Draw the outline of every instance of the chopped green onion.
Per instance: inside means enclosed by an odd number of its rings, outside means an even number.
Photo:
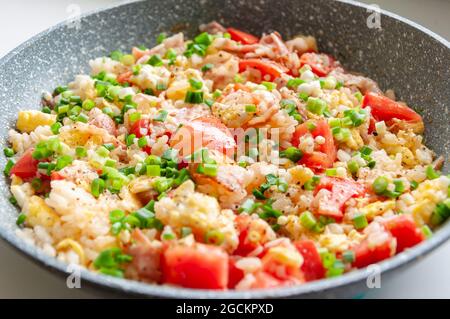
[[[435,172],[434,168],[430,165],[426,167],[426,172],[425,170],[426,176],[427,178],[431,180],[439,178],[440,174],[436,171]]]
[[[423,225],[421,228],[422,233],[424,234],[426,238],[430,238],[433,234],[432,230],[430,229],[428,225]]]
[[[121,222],[125,217],[125,213],[124,211],[119,209],[115,209],[110,212],[109,217],[110,222],[113,224],[117,222]]]
[[[104,157],[105,157],[109,156],[110,152],[105,146],[99,146],[101,147],[97,148],[96,152],[99,156]]]
[[[208,32],[203,32],[195,37],[194,40],[195,43],[198,44],[206,45],[207,46],[211,44],[213,40],[213,36],[207,33]]]
[[[316,226],[317,222],[316,218],[314,216],[311,212],[307,211],[304,211],[300,216],[300,221],[301,225],[307,229],[311,230]]]
[[[161,177],[154,181],[153,185],[154,187],[160,194],[166,191],[171,188],[174,182],[175,181],[171,178]]]
[[[402,193],[405,191],[405,185],[404,185],[402,180],[394,180],[393,182],[395,186],[395,192]]]
[[[93,180],[91,186],[91,192],[93,196],[97,198],[99,197],[101,193],[103,193],[105,187],[105,183],[103,179],[97,178]]]
[[[157,38],[157,40],[156,38],[157,44],[161,44],[166,38],[166,34],[164,33],[160,33]]]
[[[18,204],[17,200],[14,196],[10,196],[12,197],[9,197],[9,201],[12,205],[16,205]]]
[[[117,161],[109,158],[105,161],[105,164],[104,165],[108,167],[115,167],[117,163]]]
[[[329,168],[328,170],[327,168],[325,172],[326,176],[336,176],[337,174],[337,169],[335,168]]]
[[[208,176],[212,176],[213,177],[217,175],[217,168],[218,170],[217,164],[213,163],[203,163],[205,164],[200,164],[203,168],[203,174]]]
[[[130,134],[126,136],[126,144],[128,147],[132,145],[134,142],[135,137],[136,139],[136,135],[134,134]]]
[[[19,214],[16,221],[16,225],[19,226],[23,225],[25,223],[26,219],[26,215],[22,213],[20,214]]]
[[[134,112],[130,114],[129,115],[129,120],[132,124],[133,123],[137,121],[141,118],[141,113],[139,112]]]
[[[51,110],[50,107],[46,106],[44,106],[41,111],[44,113],[49,114],[51,114]]]
[[[356,175],[358,173],[359,169],[359,165],[356,160],[351,160],[347,162],[347,167],[349,171],[352,175]]]
[[[147,64],[149,64],[153,66],[161,66],[163,65],[163,61],[159,55],[153,55],[147,62]]]
[[[366,217],[364,213],[363,215],[361,212],[361,214],[357,214],[352,220],[355,227],[358,230],[362,229],[368,226],[368,222]]]
[[[4,148],[4,155],[7,157],[13,157],[15,154],[14,150],[11,148]]]
[[[410,184],[411,189],[414,190],[418,188],[419,184],[417,181],[411,181]]]
[[[110,52],[110,58],[115,61],[120,61],[121,57],[122,59],[123,53],[121,51],[117,50]]]
[[[260,83],[262,84],[260,85],[263,85],[268,91],[272,91],[276,89],[277,85],[275,83],[271,82],[268,82],[264,81]]]
[[[355,255],[354,251],[350,250],[347,250],[342,253],[342,257],[345,262],[350,263],[350,264],[354,262],[356,258],[355,259]]]
[[[189,79],[189,81],[190,84],[192,89],[196,90],[200,90],[203,86],[203,82],[200,80],[194,79],[196,78],[193,78]]]
[[[157,176],[161,176],[161,167],[158,165],[146,165],[146,174],[149,176],[155,177]]]
[[[374,181],[372,185],[372,188],[375,193],[379,195],[383,195],[387,189],[388,185],[389,185],[389,181],[386,177],[382,176],[378,176]]]
[[[138,146],[141,148],[145,147],[146,145],[147,147],[148,141],[146,136],[144,136],[138,139]]]
[[[295,89],[297,89],[299,85],[300,85],[306,82],[300,78],[292,78],[294,79],[289,79],[287,83],[287,87]]]
[[[73,158],[71,156],[67,155],[63,155],[59,157],[56,162],[56,167],[54,168],[58,171],[69,165],[73,162]]]
[[[313,113],[318,115],[322,115],[324,111],[327,106],[326,102],[322,100],[319,98],[309,97],[306,105],[307,110]]]
[[[316,176],[316,175],[311,178],[311,179],[306,182],[305,181],[304,188],[306,190],[310,190],[310,191],[314,190],[316,186],[317,186],[320,181],[320,176]]]
[[[300,149],[293,147],[288,147],[287,149],[279,153],[282,158],[287,158],[293,162],[296,163],[303,157],[303,153]]]
[[[253,212],[255,208],[255,202],[251,199],[247,199],[240,207],[238,210],[240,212],[244,212],[249,213],[249,214]]]
[[[252,104],[247,105],[245,107],[245,111],[248,113],[255,113],[257,108],[256,105]]]
[[[366,146],[364,146],[360,149],[360,153],[364,155],[371,155],[371,154],[373,151],[370,147]]]
[[[203,92],[198,92],[188,91],[186,92],[185,101],[186,103],[197,104],[202,103],[203,101]]]
[[[201,68],[202,73],[203,72],[206,72],[210,70],[214,67],[214,65],[210,63],[206,64]]]

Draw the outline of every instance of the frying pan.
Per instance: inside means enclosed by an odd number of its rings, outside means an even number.
[[[331,54],[338,58],[347,69],[363,73],[377,81],[382,89],[394,89],[399,99],[405,101],[423,115],[426,127],[426,143],[438,154],[445,155],[444,171],[449,172],[448,154],[450,142],[449,125],[450,85],[450,47],[449,42],[417,24],[385,11],[381,11],[381,28],[375,28],[367,21],[371,14],[366,6],[353,1],[309,0],[250,0],[190,1],[165,0],[131,2],[82,16],[81,20],[58,25],[36,36],[19,47],[0,60],[0,143],[5,146],[8,130],[13,127],[19,109],[39,108],[41,92],[68,82],[78,73],[89,73],[88,60],[98,56],[103,56],[116,49],[128,50],[135,45],[145,44],[151,47],[158,33],[183,31],[190,37],[196,34],[198,25],[214,20],[255,34],[277,30],[286,38],[299,34],[314,35],[318,40],[320,50]],[[287,288],[253,291],[230,291],[222,292],[179,288],[153,285],[109,277],[83,270],[81,274],[83,283],[88,283],[95,288],[106,288],[122,295],[135,295],[149,297],[198,298],[354,297],[367,290],[366,278],[370,273],[365,268],[333,279],[327,279]],[[28,256],[39,264],[60,275],[67,276],[66,265],[27,244],[15,235],[17,211],[9,202],[8,180],[2,176],[0,180],[0,236],[19,251]],[[428,241],[379,264],[383,280],[422,258],[450,237],[450,223],[446,223]],[[1,165],[5,166],[5,158],[1,156]]]

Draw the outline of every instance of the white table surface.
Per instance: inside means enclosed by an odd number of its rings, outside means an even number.
[[[1,1],[0,8],[0,57],[27,39],[53,25],[68,18],[79,9],[83,12],[125,1],[110,0],[15,0],[13,1]],[[0,298],[103,298],[105,293],[83,289],[68,289],[64,280],[42,269],[0,240]],[[380,289],[373,289],[366,296],[376,298],[450,298],[450,242],[448,242],[424,260],[400,273],[388,282],[382,280]],[[366,3],[377,3],[384,9],[390,10],[420,23],[446,38],[450,39],[450,24],[447,16],[450,11],[450,0],[365,0]]]

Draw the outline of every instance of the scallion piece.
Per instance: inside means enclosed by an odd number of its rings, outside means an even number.
[[[146,136],[144,136],[138,139],[138,146],[141,148],[145,147],[146,145],[147,147],[148,141]]]
[[[380,176],[376,178],[373,183],[372,186],[373,191],[378,195],[383,195],[387,189],[388,185],[389,185],[389,181],[386,177],[382,176]]]
[[[316,226],[317,222],[316,218],[314,216],[311,212],[307,211],[304,211],[300,216],[300,222],[302,226],[309,230],[311,230]]]
[[[99,197],[101,193],[103,193],[105,187],[105,183],[103,179],[97,178],[93,180],[91,186],[91,192],[93,196],[97,198]]]
[[[355,228],[358,230],[362,229],[368,226],[368,222],[366,217],[364,213],[363,215],[362,213],[360,214],[356,214],[358,215],[354,216],[352,220]]]
[[[203,72],[206,72],[210,70],[214,67],[214,65],[210,63],[206,64],[201,68],[202,73]]]
[[[203,92],[199,92],[187,91],[185,98],[185,102],[187,103],[194,104],[198,104],[203,102]]]
[[[163,61],[159,55],[154,55],[152,56],[151,56],[149,60],[148,59],[147,64],[149,64],[153,66],[161,66],[163,65]]]
[[[146,172],[147,176],[153,176],[151,177],[161,176],[161,167],[158,165],[146,165]]]
[[[160,33],[157,37],[156,42],[158,43],[156,44],[161,44],[167,37],[165,33]]]
[[[426,167],[426,172],[425,170],[426,176],[427,178],[431,180],[436,179],[440,177],[440,175],[436,170],[435,172],[434,168],[430,165]]]
[[[326,102],[322,100],[319,98],[309,97],[306,105],[307,110],[313,113],[318,115],[322,115],[327,106]]]
[[[63,155],[58,158],[57,159],[55,169],[58,171],[69,165],[73,162],[73,158],[71,156],[67,155]]]
[[[16,225],[19,226],[23,225],[25,223],[26,219],[26,215],[22,213],[20,214],[19,214],[16,221]]]
[[[194,79],[196,78],[193,78],[189,79],[189,81],[191,88],[195,90],[199,90],[202,89],[203,85],[203,82],[200,80]]]
[[[245,105],[245,112],[250,113],[255,113],[257,108],[256,105],[252,104],[248,104],[250,105]]]
[[[288,147],[287,149],[279,153],[282,158],[287,158],[293,162],[296,163],[303,157],[303,152],[299,149],[295,147]]]
[[[141,118],[141,113],[139,112],[134,112],[130,114],[129,115],[129,119],[130,123],[133,123],[137,121]]]
[[[271,82],[270,82],[265,81],[261,82],[261,86],[262,84],[268,91],[272,91],[276,89],[277,85],[275,83]]]
[[[62,126],[63,125],[59,122],[54,122],[56,123],[53,123],[50,127],[51,130],[54,135],[60,134],[59,133],[59,131]]]
[[[4,148],[4,155],[7,157],[13,157],[15,154],[14,150],[11,148]]]

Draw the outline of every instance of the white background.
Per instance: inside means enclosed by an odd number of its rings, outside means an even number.
[[[122,2],[117,0],[16,0],[12,1],[0,0],[0,57],[32,36],[61,21],[71,17],[73,4],[77,5],[83,12]],[[96,298],[106,296],[102,292],[83,289],[68,289],[65,284],[65,280],[55,276],[19,254],[0,240],[0,298]],[[388,282],[382,281],[382,288],[372,290],[365,296],[377,298],[450,298],[450,242],[434,252],[424,260],[399,274]],[[383,8],[407,17],[429,28],[447,39],[450,39],[450,25],[448,17],[450,10],[450,0],[363,0],[367,3],[377,3]]]

